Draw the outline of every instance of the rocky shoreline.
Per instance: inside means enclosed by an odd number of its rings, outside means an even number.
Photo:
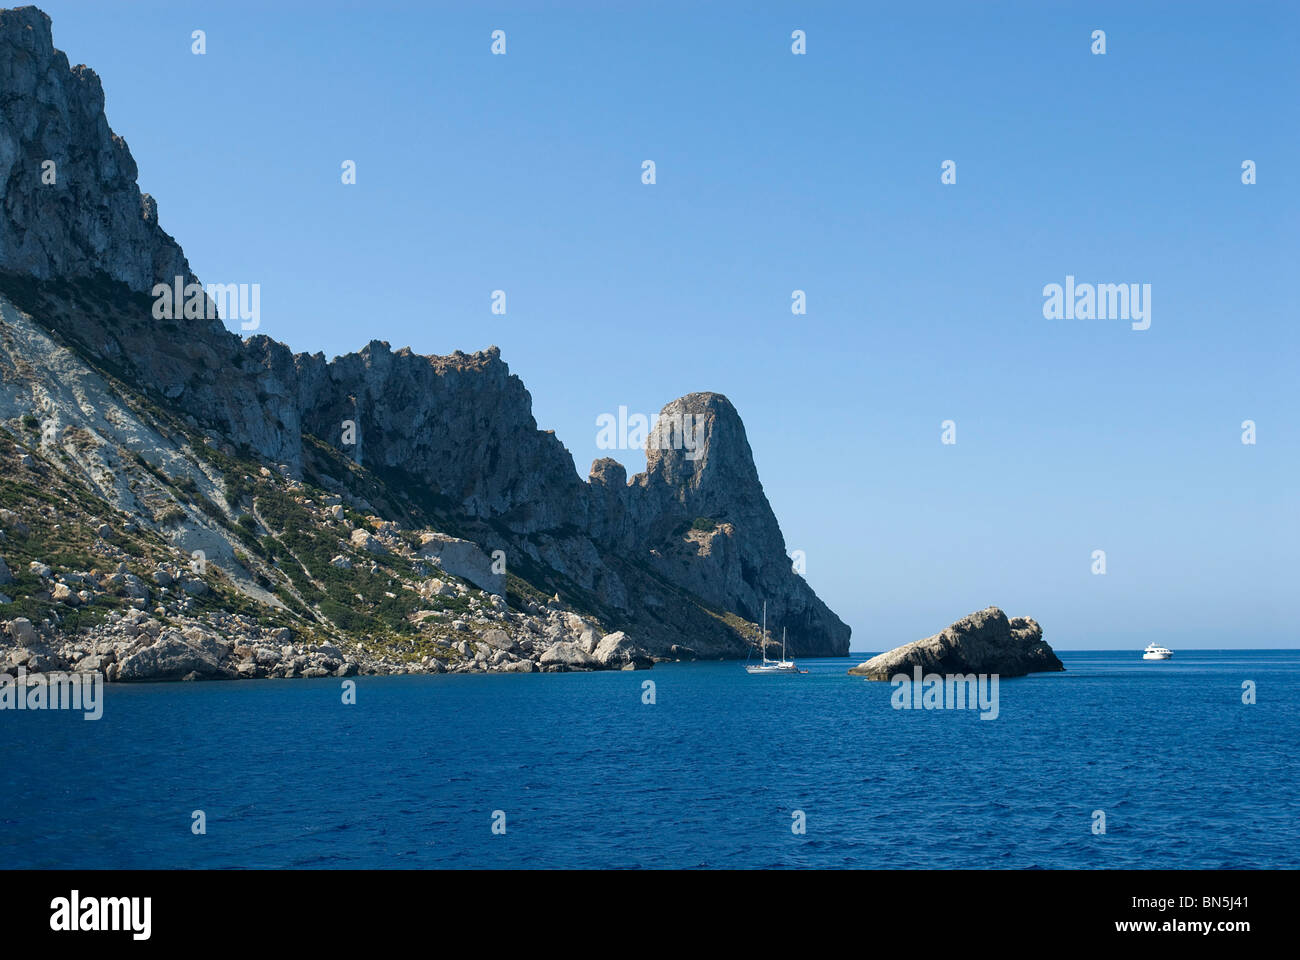
[[[70,629],[52,618],[36,622],[21,616],[0,622],[0,673],[100,672],[108,682],[317,677],[417,673],[554,672],[649,668],[655,660],[621,631],[604,632],[598,622],[567,609],[556,598],[545,604],[529,602],[527,611],[511,611],[501,595],[489,594],[448,574],[422,582],[421,592],[433,598],[450,598],[461,605],[457,614],[424,611],[435,619],[450,619],[436,636],[418,635],[396,643],[392,637],[344,639],[298,631],[248,614],[202,608],[196,601],[210,592],[205,580],[173,562],[160,563],[146,578],[134,573],[125,561],[107,571],[55,571],[46,563],[31,561],[29,575],[41,578],[44,594],[72,613],[98,609],[102,614],[93,625]],[[0,581],[13,576],[0,558]]]
[[[619,632],[599,636],[581,617],[552,610],[545,618],[506,614],[502,623],[527,635],[521,641],[500,627],[486,630],[473,640],[456,641],[425,655],[398,655],[389,650],[370,650],[363,641],[347,646],[334,643],[296,641],[288,627],[262,628],[253,620],[235,615],[220,616],[219,623],[185,617],[163,619],[132,608],[110,613],[103,623],[71,638],[20,617],[7,622],[0,637],[0,673],[97,672],[109,682],[338,677],[373,675],[463,673],[520,673],[647,669],[654,661]]]

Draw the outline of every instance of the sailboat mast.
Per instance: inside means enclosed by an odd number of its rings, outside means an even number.
[[[762,653],[762,657],[765,665],[767,661],[766,652],[766,602],[764,600],[762,616],[762,632],[760,642]]]

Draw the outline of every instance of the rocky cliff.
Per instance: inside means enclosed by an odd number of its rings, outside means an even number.
[[[104,114],[105,96],[98,75],[86,65],[70,66],[66,55],[54,48],[49,17],[33,6],[0,11],[0,183],[3,187],[3,215],[0,219],[0,255],[6,268],[41,278],[89,277],[101,272],[138,290],[148,289],[157,277],[191,276],[181,248],[158,226],[156,204],[136,187],[137,168],[125,142],[111,131]]]
[[[153,284],[193,278],[181,248],[159,226],[156,205],[138,190],[131,152],[105,121],[103,91],[95,74],[54,50],[49,18],[33,7],[0,11],[0,296],[6,303],[0,418],[17,449],[63,470],[141,530],[151,531],[186,554],[200,543],[230,569],[233,584],[259,603],[290,590],[293,602],[281,606],[315,628],[349,620],[336,606],[367,591],[329,590],[339,568],[317,569],[323,560],[364,554],[378,523],[392,542],[381,559],[396,583],[409,572],[394,560],[427,566],[440,557],[419,555],[420,538],[457,538],[502,561],[506,599],[519,615],[578,617],[585,626],[550,643],[577,642],[593,655],[603,630],[626,631],[642,651],[657,657],[743,657],[753,648],[754,621],[766,599],[770,622],[787,628],[793,655],[843,655],[850,631],[791,569],[780,527],[762,490],[740,415],[721,394],[694,393],[666,405],[648,445],[646,471],[630,478],[614,460],[597,460],[584,482],[559,438],[535,424],[529,393],[493,347],[473,355],[423,356],[376,341],[331,362],[258,335],[242,340],[216,318],[155,319]],[[283,493],[306,502],[302,523],[324,525],[310,546],[287,535],[260,507]],[[431,623],[414,609],[403,612],[399,627]],[[138,477],[129,466],[137,457],[160,476]],[[170,487],[188,477],[202,503]],[[175,505],[185,516],[165,525],[159,514]],[[349,513],[337,517],[320,506],[332,498]]]
[[[899,673],[910,677],[914,667],[920,667],[923,673],[948,674],[982,674],[1017,677],[1033,672],[1062,671],[1064,667],[1051,648],[1042,638],[1042,629],[1036,621],[1026,617],[1009,618],[998,608],[990,607],[957,621],[936,635],[909,643],[879,655],[850,669],[849,674],[864,676],[872,680],[889,680]]]

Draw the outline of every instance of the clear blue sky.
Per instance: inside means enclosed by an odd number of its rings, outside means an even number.
[[[649,413],[690,390],[725,392],[743,415],[762,480],[791,548],[806,550],[810,584],[854,629],[854,650],[881,649],[924,636],[989,603],[1038,618],[1059,649],[1140,646],[1153,637],[1176,648],[1297,646],[1297,435],[1297,33],[1300,5],[1288,3],[531,4],[47,2],[58,47],[102,76],[110,125],[128,141],[161,217],[205,282],[260,282],[263,332],[302,350],[339,354],[375,338],[430,354],[497,346],[531,391],[539,426],[556,429],[583,475],[597,456],[595,417],[623,406]],[[1136,333],[1122,320],[1044,320],[1042,287],[1069,274],[1082,281],[1151,283],[1152,328]],[[807,290],[808,315],[791,315],[791,290]],[[507,316],[490,314],[491,290],[507,291]],[[492,30],[506,30],[507,56],[489,54]],[[340,184],[341,161],[357,161],[358,185]],[[957,161],[957,185],[940,185],[940,163]],[[793,29],[807,31],[807,56],[790,54]],[[1107,31],[1107,55],[1090,54],[1092,30]],[[942,420],[957,421],[957,445],[940,444]],[[191,30],[206,30],[207,55],[191,54]],[[1239,442],[1245,418],[1258,422],[1258,444]],[[1091,574],[1092,550],[1107,551],[1107,575]],[[1258,184],[1240,184],[1245,159],[1257,162]],[[640,183],[644,159],[657,162],[657,184]],[[618,451],[631,473],[644,466],[641,452]]]

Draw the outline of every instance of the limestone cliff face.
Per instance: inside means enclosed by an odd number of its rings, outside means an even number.
[[[750,622],[759,619],[763,602],[768,602],[769,622],[788,630],[792,655],[846,654],[850,632],[792,569],[781,530],[760,483],[742,420],[729,399],[717,393],[693,393],[665,405],[647,442],[647,470],[624,485],[622,467],[610,460],[597,461],[591,470],[591,528],[598,541],[619,552],[643,551],[647,562],[659,576],[683,586],[712,605],[735,611]]]
[[[518,377],[511,375],[496,346],[472,355],[421,356],[405,348],[393,353],[387,343],[374,341],[361,350],[326,363],[298,357],[295,378],[302,386],[299,402],[307,432],[328,440],[338,436],[344,420],[352,420],[359,429],[359,461],[372,468],[397,469],[426,482],[470,517],[499,520],[518,534],[585,523],[584,491],[566,450],[553,433],[539,431],[531,412],[531,398]]]
[[[647,470],[630,479],[614,460],[597,460],[586,483],[575,472],[571,456],[552,432],[537,429],[528,392],[493,347],[473,355],[423,356],[376,341],[336,359],[296,352],[262,335],[243,340],[215,320],[156,321],[150,314],[153,283],[192,276],[181,248],[158,226],[156,207],[136,186],[136,167],[124,142],[107,127],[99,78],[53,48],[49,18],[32,6],[0,13],[0,290],[93,363],[232,444],[299,475],[312,468],[312,440],[332,446],[386,483],[389,502],[429,500],[456,534],[508,552],[513,569],[564,587],[655,655],[744,656],[753,646],[747,630],[767,600],[770,624],[787,628],[794,655],[844,655],[850,631],[791,569],[783,536],[761,486],[741,418],[725,396],[694,393],[666,405],[648,444]],[[56,182],[42,183],[42,161],[55,160]]]
[[[156,203],[136,187],[137,168],[124,140],[112,133],[104,114],[105,98],[98,76],[87,66],[70,67],[67,56],[53,47],[49,17],[33,6],[0,11],[0,185],[0,256],[7,267],[39,278],[86,277],[100,271],[136,289],[147,289],[157,279],[191,275],[181,248],[158,225]]]

